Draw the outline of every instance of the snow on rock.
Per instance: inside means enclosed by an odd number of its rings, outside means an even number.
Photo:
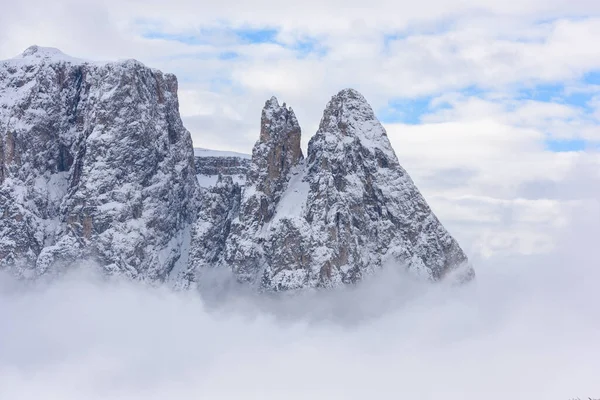
[[[250,160],[251,156],[247,154],[225,151],[212,150],[199,148],[194,148],[195,163],[197,174],[197,178],[198,182],[201,187],[209,188],[215,186],[218,180],[219,176],[230,176],[234,182],[243,186],[245,183],[246,175],[250,165]]]
[[[175,76],[151,69],[134,60],[98,64],[72,58],[55,49],[31,46],[20,57],[0,62],[0,234],[0,268],[7,268],[22,276],[34,276],[58,270],[81,258],[94,260],[110,272],[117,272],[141,279],[164,280],[182,256],[181,249],[189,239],[188,231],[195,219],[195,203],[198,189],[190,134],[183,126],[178,112],[177,83]]]
[[[309,142],[307,160],[303,159],[299,146],[300,130],[292,111],[278,105],[275,99],[268,100],[263,111],[260,139],[255,146],[247,184],[241,196],[240,212],[233,222],[222,263],[231,267],[241,281],[249,281],[266,290],[286,290],[310,287],[329,287],[356,282],[384,265],[404,266],[415,273],[433,280],[439,280],[450,272],[460,268],[460,280],[472,279],[473,272],[463,251],[437,219],[404,169],[400,166],[383,127],[362,95],[350,88],[335,95],[325,109],[318,132]]]
[[[197,219],[192,227],[190,251],[187,268],[177,276],[178,287],[186,287],[195,282],[207,268],[212,268],[220,265],[226,245],[226,241],[230,234],[232,221],[239,209],[241,190],[240,185],[234,182],[231,176],[219,176],[215,184],[209,188],[202,188],[198,200]]]
[[[224,255],[224,262],[231,267],[242,281],[255,281],[256,271],[264,265],[267,255],[261,232],[263,228],[274,216],[278,205],[288,186],[290,179],[303,157],[300,145],[301,129],[292,109],[278,103],[277,98],[273,97],[266,102],[262,112],[260,136],[253,149],[251,164],[247,174],[247,180],[242,194],[238,216],[232,221],[231,234],[228,238]]]
[[[403,266],[434,281],[453,274],[466,281],[474,274],[463,251],[434,215],[404,169],[400,166],[383,128],[363,96],[349,88],[333,97],[325,109],[318,131],[310,141],[306,160],[300,148],[301,130],[293,110],[271,97],[262,111],[260,136],[250,155],[193,148],[189,132],[183,126],[178,112],[177,83],[175,76],[151,69],[134,60],[106,63],[96,63],[72,58],[55,49],[32,46],[20,56],[0,63],[0,267],[24,277],[58,273],[76,261],[87,258],[112,273],[185,287],[202,277],[207,268],[230,268],[238,279],[264,290],[292,290],[355,283],[379,268]]]

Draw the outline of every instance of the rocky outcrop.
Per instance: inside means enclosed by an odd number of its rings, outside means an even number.
[[[177,287],[187,287],[199,279],[199,275],[208,268],[219,267],[223,259],[227,240],[230,235],[232,221],[239,212],[239,208],[241,192],[241,186],[233,181],[232,177],[219,175],[216,184],[208,188],[201,188],[197,209],[198,217],[191,230],[191,242],[189,250],[189,256],[185,270],[176,272],[171,278]]]
[[[243,155],[197,149],[195,158],[190,135],[183,126],[178,111],[176,77],[148,68],[134,60],[100,64],[73,59],[56,50],[33,46],[15,59],[0,62],[0,267],[26,277],[58,272],[78,260],[92,260],[108,272],[153,281],[167,281],[180,288],[202,278],[202,272],[214,267],[232,270],[238,280],[265,290],[288,290],[353,284],[382,267],[407,269],[434,281],[456,272],[463,281],[474,276],[464,252],[437,219],[397,159],[384,130],[366,100],[355,90],[345,89],[332,98],[325,110],[317,134],[310,140],[306,160],[301,149],[301,129],[292,109],[272,98],[264,104],[259,138],[249,159]]]
[[[247,217],[253,220],[258,216],[259,223],[269,222],[275,212],[275,208],[283,193],[289,180],[292,169],[304,158],[300,146],[301,130],[292,108],[287,108],[285,102],[281,107],[273,96],[265,105],[262,112],[260,138],[253,148],[251,165],[247,175],[247,182],[241,212],[242,220]]]
[[[113,63],[97,64],[71,58],[54,49],[32,46],[19,57],[0,63],[0,195],[3,218],[0,222],[0,267],[8,268],[21,275],[38,275],[56,269],[77,259],[92,259],[108,270],[143,279],[162,280],[175,268],[181,256],[180,249],[189,239],[190,224],[195,220],[196,182],[191,136],[183,126],[178,112],[177,83],[175,76],[151,69],[134,60]]]
[[[253,149],[251,163],[237,216],[232,223],[231,234],[227,239],[226,251],[222,262],[230,266],[242,281],[254,281],[257,267],[263,264],[265,256],[261,230],[272,219],[278,204],[296,167],[304,160],[300,145],[301,130],[293,110],[284,104],[280,106],[275,97],[266,102],[262,112],[260,136]]]
[[[242,281],[250,281],[266,290],[284,290],[311,287],[328,287],[356,282],[386,264],[403,267],[432,280],[439,280],[451,271],[461,268],[462,279],[470,279],[472,272],[465,255],[457,243],[442,226],[404,169],[400,166],[384,130],[366,100],[356,91],[347,88],[334,96],[325,109],[318,132],[309,142],[307,160],[303,162],[299,147],[290,144],[300,143],[296,118],[283,108],[274,107],[276,101],[272,98],[265,106],[260,140],[255,147],[248,182],[254,183],[244,188],[239,215],[233,223],[232,234],[227,240],[227,248],[223,264],[230,266]],[[276,115],[279,124],[271,123],[265,116]],[[279,130],[264,134],[265,126]]]

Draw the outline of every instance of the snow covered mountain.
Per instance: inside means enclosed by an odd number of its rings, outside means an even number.
[[[406,268],[435,281],[456,270],[462,279],[470,279],[474,273],[458,244],[442,226],[396,158],[385,131],[364,98],[351,88],[339,92],[327,105],[317,134],[310,140],[306,159],[300,147],[301,129],[292,109],[272,98],[266,102],[262,114],[260,136],[251,155],[193,148],[189,132],[183,126],[178,112],[177,79],[133,60],[110,63],[95,63],[74,59],[56,50],[34,46],[15,59],[0,61],[0,268],[27,277],[57,272],[79,259],[92,259],[108,272],[184,286],[201,278],[207,268],[230,268],[238,279],[264,290],[285,290],[353,283],[382,267]]]
[[[33,276],[56,271],[62,266],[82,258],[94,260],[108,272],[116,272],[141,279],[164,280],[181,260],[181,248],[190,240],[189,227],[194,220],[197,189],[191,136],[183,126],[178,112],[177,83],[175,76],[151,69],[134,60],[100,64],[75,59],[62,54],[59,50],[32,46],[20,56],[0,63],[0,204],[2,216],[0,223],[0,267],[9,269],[22,276]]]
[[[240,278],[269,290],[284,290],[308,287],[328,287],[355,282],[385,265],[405,266],[416,273],[436,281],[456,269],[462,280],[472,279],[473,271],[459,245],[442,226],[406,172],[399,164],[385,132],[365,98],[353,89],[345,89],[334,96],[325,109],[318,132],[310,140],[306,160],[300,150],[300,129],[293,111],[273,98],[266,103],[262,116],[261,135],[254,148],[248,181],[241,195],[238,215],[234,217],[221,263],[232,267]]]

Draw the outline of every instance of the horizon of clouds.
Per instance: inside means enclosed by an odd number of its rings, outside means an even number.
[[[0,272],[0,319],[9,323],[0,324],[0,397],[18,400],[43,399],[182,399],[362,399],[375,396],[382,399],[413,398],[475,399],[594,398],[600,389],[597,377],[597,338],[600,331],[600,315],[596,300],[598,253],[593,250],[600,229],[589,214],[578,214],[560,233],[564,245],[547,255],[489,260],[470,284],[459,286],[411,281],[395,268],[389,268],[355,286],[349,286],[338,290],[269,296],[248,292],[235,287],[205,285],[200,293],[176,290],[96,275],[86,265],[50,282],[20,282]],[[595,209],[594,219],[600,217],[600,209]]]
[[[48,3],[32,0],[4,6],[0,21],[0,59],[13,57],[32,44],[56,47],[73,56],[98,60],[133,58],[178,76],[181,115],[197,147],[250,152],[259,132],[260,112],[265,100],[273,96],[293,107],[303,130],[303,148],[317,129],[321,113],[330,97],[344,87],[354,87],[363,93],[386,128],[399,159],[440,218],[473,257],[546,252],[556,245],[556,233],[567,222],[570,211],[593,204],[597,199],[587,187],[600,183],[600,55],[592,45],[600,38],[600,4],[594,1],[524,0],[519,3],[477,0],[454,3],[438,0],[425,0],[411,5],[388,1],[361,2],[355,1],[304,2],[290,10],[285,3],[261,0],[248,1],[241,5],[230,0],[214,3],[180,0],[167,3],[160,1],[86,2],[85,6],[70,0]]]

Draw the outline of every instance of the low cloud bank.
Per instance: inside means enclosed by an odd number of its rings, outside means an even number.
[[[588,215],[565,232],[560,249],[550,256],[477,261],[477,280],[468,286],[424,285],[393,271],[387,271],[354,288],[324,293],[307,293],[285,297],[257,296],[230,284],[208,285],[199,293],[174,291],[131,282],[108,280],[79,270],[54,282],[20,283],[5,275],[0,276],[0,399],[145,399],[402,399],[560,399],[600,397],[598,370],[600,315],[597,286],[600,276],[597,252],[598,215]]]

